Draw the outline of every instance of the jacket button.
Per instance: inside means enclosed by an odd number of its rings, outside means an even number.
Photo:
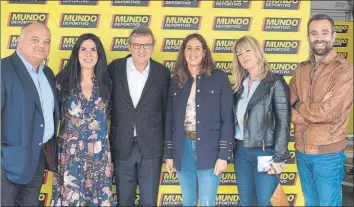
[[[43,124],[42,124],[39,126],[43,128]]]
[[[215,93],[214,92],[212,89],[211,93]]]
[[[174,95],[177,95],[177,93],[174,93]]]
[[[198,88],[197,92],[201,92],[200,91]]]
[[[199,104],[196,106],[199,107]]]
[[[228,151],[231,152],[231,150]]]
[[[200,122],[201,121],[197,121],[198,125]]]
[[[199,79],[202,77],[198,76],[198,80]]]
[[[230,157],[227,158],[230,159]]]
[[[42,144],[40,141],[39,146]]]
[[[198,136],[197,140],[201,140],[200,139]]]

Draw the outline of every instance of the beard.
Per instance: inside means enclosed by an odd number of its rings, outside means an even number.
[[[323,41],[315,41],[313,42],[312,42],[310,46],[313,53],[318,56],[322,56],[327,54],[328,52],[332,50],[333,46],[332,47],[331,42]],[[323,48],[316,48],[316,46],[314,46],[318,43],[324,43],[326,46]]]

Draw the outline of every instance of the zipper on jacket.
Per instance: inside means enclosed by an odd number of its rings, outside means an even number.
[[[265,126],[264,128],[265,121],[265,117],[267,117],[266,114],[267,114],[265,108],[266,108],[264,102],[265,102],[264,99],[262,99],[263,109],[262,125],[262,129],[261,129],[263,137],[264,135],[262,142],[262,148],[264,152],[265,150],[265,142],[264,140],[267,136],[268,135],[264,133],[264,130]]]
[[[308,129],[308,127],[303,131],[302,135],[303,139],[303,144],[304,154],[306,154],[306,147],[305,136]]]
[[[235,126],[234,126],[235,128],[238,121],[237,119],[236,108],[236,103],[233,107],[234,119]]]
[[[316,64],[312,67],[310,77],[310,81],[309,94],[308,94],[311,101],[312,99],[312,89],[313,79],[315,72],[319,65],[319,62],[318,65]],[[308,129],[308,127],[303,131],[302,135],[303,139],[303,146],[304,152],[306,155],[306,148],[305,135]]]
[[[244,123],[247,123],[248,114],[247,113],[247,108],[244,115],[243,126],[244,128],[243,133],[243,137],[245,141],[245,126],[246,124]],[[245,142],[244,142],[244,147],[246,143],[247,144],[249,143]]]
[[[309,93],[310,101],[311,99],[312,91],[313,79],[316,69],[317,71],[318,65],[316,64],[312,67],[310,77],[310,81]]]

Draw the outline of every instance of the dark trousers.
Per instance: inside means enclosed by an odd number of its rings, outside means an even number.
[[[162,159],[161,157],[150,159],[144,158],[140,152],[139,148],[137,143],[133,143],[133,145],[129,155],[125,160],[116,159],[114,164],[115,168],[116,183],[116,187],[118,196],[118,206],[135,206],[137,184],[139,184],[140,196],[139,206],[157,206],[157,199],[158,195],[159,181],[161,170]]]
[[[1,206],[39,206],[39,198],[40,190],[44,180],[45,166],[45,159],[43,150],[41,150],[36,172],[30,183],[26,184],[17,184],[12,182],[8,180],[2,168],[1,172]]]

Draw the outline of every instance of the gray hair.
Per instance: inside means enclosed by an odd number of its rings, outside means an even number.
[[[146,27],[138,26],[140,27],[135,27],[131,32],[128,38],[128,43],[131,44],[132,42],[132,38],[134,35],[143,36],[151,36],[153,40],[153,43],[151,44],[155,45],[155,39],[153,34],[150,28]]]

